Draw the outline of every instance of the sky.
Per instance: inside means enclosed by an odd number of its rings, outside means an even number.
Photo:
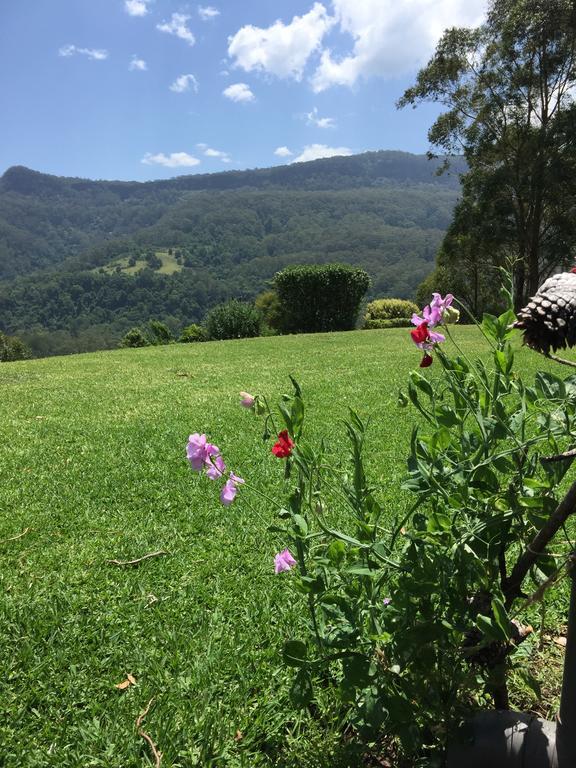
[[[382,149],[422,153],[428,150],[427,131],[438,112],[436,104],[398,111],[394,104],[429,58],[442,31],[449,26],[476,26],[483,18],[488,0],[233,0],[206,0],[206,4],[165,0],[0,0],[0,174],[12,165],[23,165],[46,173],[96,179],[150,180],[189,174],[262,167]]]

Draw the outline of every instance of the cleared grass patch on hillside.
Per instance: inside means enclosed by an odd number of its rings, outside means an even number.
[[[134,726],[150,699],[154,699],[142,726],[164,754],[162,766],[198,766],[335,768],[356,764],[341,738],[341,725],[331,713],[329,688],[314,714],[294,710],[289,701],[290,674],[283,669],[279,654],[283,640],[296,634],[306,608],[295,601],[284,574],[273,576],[273,555],[286,544],[268,530],[278,508],[243,488],[230,508],[220,506],[217,486],[193,474],[184,457],[188,434],[203,431],[221,448],[229,467],[280,505],[285,491],[281,465],[261,438],[261,424],[238,404],[240,389],[274,398],[289,387],[289,373],[301,383],[309,412],[308,439],[324,437],[331,453],[340,456],[345,444],[341,422],[350,406],[371,420],[367,450],[370,473],[391,518],[403,512],[409,499],[400,492],[411,430],[418,420],[413,409],[397,406],[398,393],[421,358],[404,329],[154,347],[0,365],[2,396],[0,427],[0,618],[0,764],[12,768],[39,766],[100,766],[124,768],[151,765],[149,748]],[[476,329],[456,328],[456,338],[472,358],[484,351]],[[518,367],[528,376],[547,362],[527,350],[518,349]],[[128,561],[160,549],[168,553],[132,567],[119,567],[108,560]],[[137,681],[123,690],[116,688],[129,674]],[[441,372],[433,366],[426,374],[433,381]],[[330,513],[345,526],[341,509]]]
[[[115,259],[104,266],[93,270],[95,272],[99,271],[108,274],[120,273],[126,275],[134,275],[149,267],[145,258],[140,258],[136,259],[134,264],[130,266],[130,256],[123,256]],[[155,250],[155,256],[163,263],[156,271],[160,274],[170,275],[182,270],[183,266],[179,263],[174,255],[167,250]]]

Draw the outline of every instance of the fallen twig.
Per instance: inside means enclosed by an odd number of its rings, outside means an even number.
[[[19,534],[5,539],[0,541],[0,545],[8,542],[11,541],[19,539],[26,535],[29,532],[30,528],[26,528],[24,531]]]
[[[141,728],[141,724],[148,713],[154,699],[152,698],[142,713],[138,717],[136,721],[136,728],[138,735],[148,743],[155,761],[155,768],[160,768],[162,757],[162,753],[157,748],[150,736]]]
[[[576,362],[565,359],[554,355],[550,353],[549,353],[545,356],[550,359],[559,363],[565,365],[572,367],[576,367]]]
[[[118,566],[135,566],[148,559],[151,558],[164,555],[168,555],[169,553],[163,550],[160,550],[155,552],[149,553],[139,558],[131,560],[126,561],[122,561],[114,559],[110,559],[106,561],[107,563]]]

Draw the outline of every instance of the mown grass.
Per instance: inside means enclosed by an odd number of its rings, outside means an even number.
[[[230,509],[220,506],[217,486],[192,474],[183,454],[189,432],[205,432],[220,446],[229,466],[270,497],[282,499],[282,465],[261,441],[258,421],[239,406],[238,390],[263,393],[272,399],[289,388],[288,373],[299,379],[306,397],[309,439],[324,437],[336,456],[345,448],[341,421],[350,405],[371,419],[368,450],[370,472],[391,517],[403,511],[408,500],[399,492],[415,412],[397,407],[397,393],[420,358],[403,329],[393,330],[246,340],[116,351],[1,365],[0,424],[0,765],[12,768],[55,766],[100,766],[126,768],[153,764],[148,746],[135,730],[135,719],[154,698],[143,727],[164,754],[162,766],[200,766],[324,768],[357,764],[342,741],[327,691],[315,717],[292,709],[288,697],[289,677],[278,656],[283,639],[296,635],[304,611],[283,576],[273,576],[272,559],[284,542],[266,531],[277,510],[243,488]],[[473,357],[483,349],[475,329],[458,328],[456,335],[463,349]],[[518,368],[527,375],[547,363],[527,350],[518,349]],[[161,549],[170,554],[148,560],[136,568],[114,567],[108,559],[128,560]],[[138,682],[124,691],[114,688],[129,672]],[[433,366],[426,374],[434,379],[440,371]]]

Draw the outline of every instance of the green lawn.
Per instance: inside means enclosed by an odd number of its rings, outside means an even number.
[[[220,506],[217,487],[192,473],[184,457],[188,434],[203,431],[220,446],[229,466],[268,496],[283,499],[282,465],[261,440],[258,421],[238,405],[240,389],[273,397],[289,389],[288,373],[302,384],[309,413],[308,438],[324,437],[335,455],[344,445],[340,421],[350,405],[371,418],[368,448],[373,479],[392,516],[404,510],[407,500],[399,491],[415,412],[397,407],[398,391],[420,359],[405,329],[260,339],[115,351],[0,365],[0,562],[0,764],[8,768],[104,766],[122,768],[153,765],[147,744],[136,732],[135,721],[151,699],[155,699],[142,726],[164,754],[162,766],[282,766],[293,768],[330,768],[354,764],[339,743],[338,724],[331,715],[329,691],[316,719],[292,709],[288,699],[289,680],[278,655],[283,640],[295,633],[303,611],[288,584],[289,574],[273,576],[273,556],[285,543],[266,530],[277,510],[243,487],[231,508]],[[477,331],[458,327],[456,335],[464,350],[473,357],[482,349]],[[518,368],[527,373],[549,365],[534,353],[519,348]],[[127,560],[158,550],[169,553],[132,568],[115,567],[107,559]],[[125,691],[114,688],[129,672],[138,681]],[[426,375],[435,379],[441,367],[431,366]]]

